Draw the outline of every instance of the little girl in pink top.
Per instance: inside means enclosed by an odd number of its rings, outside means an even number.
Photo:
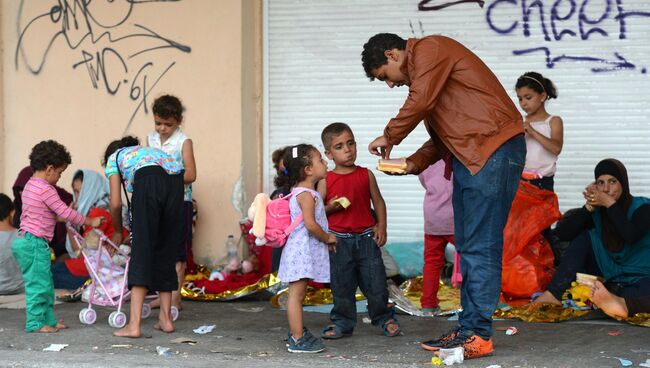
[[[87,218],[65,205],[58,195],[54,186],[60,178],[62,173],[71,162],[71,157],[65,147],[53,140],[39,142],[32,150],[30,157],[30,165],[34,172],[24,188],[22,195],[23,205],[19,233],[12,245],[12,250],[23,276],[25,284],[26,304],[26,332],[56,332],[67,327],[62,320],[57,321],[54,314],[54,290],[50,264],[50,253],[48,242],[52,239],[57,216],[76,225],[99,226],[102,218]]]
[[[444,176],[445,165],[444,160],[440,160],[419,174],[419,180],[426,191],[423,204],[425,237],[424,244],[424,260],[422,294],[420,301],[423,312],[434,314],[439,311],[439,300],[436,295],[439,289],[440,275],[445,263],[445,250],[447,243],[454,243],[454,218],[452,204],[453,177],[448,181]]]

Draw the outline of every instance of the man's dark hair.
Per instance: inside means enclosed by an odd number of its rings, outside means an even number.
[[[340,122],[336,122],[330,124],[324,128],[321,134],[321,138],[323,146],[326,150],[330,150],[331,143],[333,138],[345,132],[349,132],[352,136],[354,135],[351,129],[347,124]]]
[[[2,193],[0,193],[0,221],[4,221],[15,208],[11,199],[6,194]]]
[[[59,168],[65,165],[69,165],[71,162],[71,156],[65,147],[59,143],[53,140],[48,140],[46,141],[42,141],[34,146],[29,156],[30,165],[33,171],[38,171],[45,170],[49,164],[55,168]]]
[[[405,50],[406,46],[406,40],[403,39],[395,34],[389,33],[379,33],[369,39],[367,43],[363,45],[363,50],[361,54],[363,67],[368,78],[372,81],[376,78],[372,75],[372,70],[376,69],[388,63],[385,51],[394,49]]]
[[[102,165],[105,167],[110,156],[116,151],[121,148],[134,146],[138,146],[140,143],[138,138],[133,136],[125,136],[120,139],[112,141],[107,147],[103,158]]]
[[[167,119],[171,117],[175,118],[179,122],[181,122],[184,109],[180,100],[176,97],[172,95],[163,95],[155,100],[152,106],[152,110],[154,114],[162,118]]]

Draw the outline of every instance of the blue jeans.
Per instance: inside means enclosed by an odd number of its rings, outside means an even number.
[[[59,262],[51,265],[51,269],[54,287],[56,289],[60,289],[75,290],[81,287],[90,278],[87,276],[76,276],[71,273],[64,262]]]
[[[330,283],[334,302],[334,306],[330,314],[331,321],[335,324],[345,333],[352,333],[357,321],[356,301],[355,296],[357,287],[359,287],[368,300],[368,312],[373,325],[381,326],[395,314],[392,309],[387,307],[388,299],[388,293],[386,283],[386,275],[380,249],[374,240],[372,231],[367,231],[361,234],[355,233],[334,233],[337,237],[337,243],[336,252],[330,252]]]
[[[492,154],[482,169],[474,175],[454,157],[453,162],[453,193],[452,200],[454,215],[456,250],[460,253],[462,279],[461,296],[462,312],[459,316],[459,324],[462,331],[471,331],[487,340],[492,334],[492,316],[498,303],[501,287],[503,240],[503,232],[524,166],[526,151],[524,138],[521,134],[506,142]]]

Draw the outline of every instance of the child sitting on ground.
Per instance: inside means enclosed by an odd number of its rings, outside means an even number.
[[[440,311],[437,295],[440,284],[440,275],[445,263],[445,249],[448,243],[454,243],[454,225],[453,210],[451,201],[453,186],[452,179],[448,180],[444,177],[445,164],[443,160],[439,160],[419,174],[419,179],[425,190],[423,207],[424,215],[424,259],[422,293],[420,300],[422,311],[428,314],[434,314]]]
[[[332,123],[322,130],[321,138],[327,157],[335,162],[335,168],[327,173],[326,181],[320,183],[318,188],[328,204],[326,208],[331,233],[337,236],[337,252],[330,252],[331,288],[334,301],[334,306],[330,314],[331,323],[322,332],[321,337],[328,339],[335,339],[352,335],[357,319],[355,294],[358,286],[368,299],[368,311],[373,325],[382,327],[384,334],[390,337],[397,336],[401,331],[393,309],[388,307],[388,294],[385,269],[380,248],[386,243],[386,207],[375,178],[370,170],[356,165],[357,149],[353,133],[350,127],[343,123]],[[346,207],[337,201],[343,197],[347,198]],[[372,208],[374,208],[377,220],[373,217]]]
[[[24,289],[24,283],[18,266],[11,250],[11,244],[19,231],[13,225],[13,217],[15,213],[14,207],[10,198],[3,193],[0,193],[0,295],[6,295],[22,293]]]
[[[50,264],[50,251],[47,243],[52,239],[57,216],[76,225],[85,225],[97,227],[101,224],[101,218],[87,218],[65,205],[58,195],[54,186],[60,178],[62,173],[72,161],[70,155],[64,146],[53,140],[39,142],[33,149],[29,157],[34,173],[25,186],[22,195],[23,205],[19,233],[12,245],[12,250],[22,273],[25,284],[26,304],[26,332],[35,331],[49,333],[68,327],[61,321],[57,321],[54,314],[54,290]]]
[[[289,283],[289,295],[287,303],[287,312],[290,329],[288,339],[288,351],[295,353],[318,353],[326,348],[320,338],[313,336],[303,325],[303,303],[307,286],[310,280],[323,283],[330,282],[330,272],[328,250],[333,251],[336,245],[336,236],[327,233],[328,227],[327,218],[321,196],[314,189],[316,183],[325,178],[327,171],[327,164],[315,147],[304,143],[287,149],[283,158],[290,184],[293,188],[289,202],[292,221],[302,214],[304,220],[290,233],[282,254],[278,275],[281,280]]]

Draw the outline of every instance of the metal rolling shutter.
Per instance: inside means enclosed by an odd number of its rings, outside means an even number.
[[[627,0],[618,7],[610,5],[611,1],[593,2],[582,1],[558,2],[552,19],[554,1],[544,0],[541,7],[530,7],[531,0],[488,0],[482,9],[477,3],[465,3],[434,11],[418,11],[418,3],[428,7],[444,5],[445,1],[338,0],[330,1],[265,0],[264,26],[265,48],[264,122],[265,190],[271,191],[273,172],[270,162],[271,151],[281,146],[303,142],[311,143],[322,149],[320,131],[329,122],[342,121],[351,125],[358,141],[358,164],[371,168],[376,167],[376,158],[367,152],[367,144],[382,132],[387,121],[396,114],[408,92],[406,88],[389,89],[381,82],[370,83],[364,74],[360,60],[362,46],[370,36],[380,32],[394,32],[405,38],[430,34],[443,34],[455,38],[479,55],[494,72],[516,102],[513,86],[519,75],[532,69],[552,79],[559,91],[559,98],[547,104],[547,110],[564,118],[565,142],[558,163],[556,189],[562,211],[582,205],[581,191],[593,178],[593,167],[602,158],[617,157],[627,165],[632,194],[650,196],[650,78],[645,69],[650,63],[650,2],[643,0]],[[419,240],[422,236],[422,189],[416,177],[391,177],[375,172],[388,208],[389,242]],[[393,151],[392,157],[409,155],[427,138],[426,132],[420,127]],[[611,68],[621,61],[616,54],[629,61],[613,71],[596,72],[591,68]],[[545,47],[551,52],[548,61],[543,50],[516,55],[514,51]],[[584,32],[598,28],[608,35],[593,31],[586,40],[580,37],[580,26]],[[567,30],[577,33],[576,37],[566,35],[557,41],[553,30],[557,33]],[[524,23],[528,24],[529,36],[524,33]],[[544,28],[550,39],[545,41]],[[529,10],[528,22],[523,18]],[[568,58],[552,59],[564,55]]]

